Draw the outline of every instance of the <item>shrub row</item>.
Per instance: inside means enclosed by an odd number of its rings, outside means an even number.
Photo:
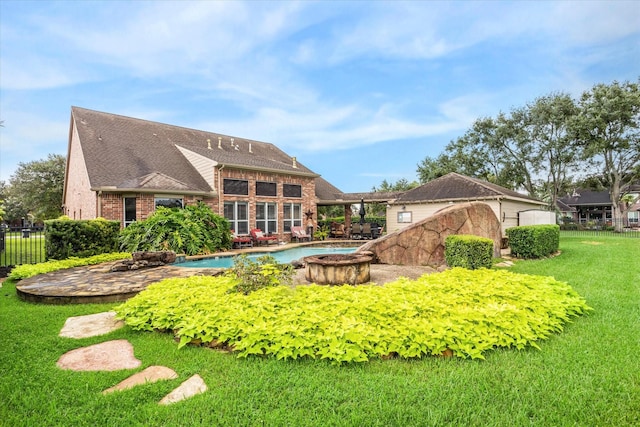
[[[88,257],[101,254],[116,252],[118,248],[118,237],[120,230],[120,221],[109,221],[102,218],[90,220],[71,220],[65,216],[58,219],[45,221],[46,242],[45,247],[46,258],[55,260],[66,259],[72,256],[77,257]]]
[[[539,258],[547,256],[558,251],[559,245],[560,227],[557,225],[533,225],[529,226],[523,226],[513,227],[506,230],[512,255],[521,258]]]
[[[493,240],[483,237],[471,235],[449,235],[445,240],[445,258],[446,262],[449,267],[460,267],[473,270],[481,268],[491,268],[492,264],[493,250]]]

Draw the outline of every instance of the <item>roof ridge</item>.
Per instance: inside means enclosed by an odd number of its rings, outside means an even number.
[[[184,126],[171,124],[154,120],[140,118],[102,111],[75,106],[71,106],[72,114],[74,110],[82,110],[90,112],[129,120],[157,125],[167,126],[173,128],[177,128],[204,133],[208,133],[217,137],[224,137],[242,140],[245,141],[268,145],[274,147],[286,155],[286,153],[274,144],[270,142],[261,141],[253,139],[231,135]]]

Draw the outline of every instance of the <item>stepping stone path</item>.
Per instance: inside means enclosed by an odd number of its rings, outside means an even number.
[[[83,338],[96,336],[105,334],[114,330],[118,329],[124,325],[124,322],[115,318],[116,313],[112,311],[108,312],[100,313],[78,317],[72,317],[68,318],[59,334],[60,337],[75,338]]]
[[[78,371],[110,371],[139,368],[141,361],[135,358],[132,344],[125,340],[112,340],[105,342],[72,350],[61,356],[57,363],[58,368]],[[115,318],[115,312],[106,312],[91,315],[68,318],[59,334],[62,337],[77,339],[98,336],[111,332],[124,326],[123,322]],[[156,382],[162,380],[170,380],[178,378],[178,374],[170,368],[162,366],[150,366],[142,371],[132,375],[114,386],[104,390],[101,394],[107,394],[132,388],[136,386]],[[185,381],[161,400],[159,404],[166,405],[175,403],[206,391],[207,387],[202,378],[196,374]]]

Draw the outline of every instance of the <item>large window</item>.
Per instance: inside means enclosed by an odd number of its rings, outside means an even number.
[[[249,234],[249,227],[248,202],[224,202],[224,217],[230,222],[230,228],[240,235]]]
[[[277,233],[277,207],[276,203],[256,203],[256,228],[260,229],[266,233]]]
[[[228,179],[224,179],[223,184],[223,190],[224,194],[239,195],[249,195],[248,185],[248,181],[246,180]]]
[[[636,211],[629,211],[628,213],[628,217],[629,225],[632,226],[639,226],[640,212]]]
[[[295,198],[301,198],[302,196],[302,192],[301,187],[300,185],[288,184],[283,184],[283,195],[284,197]]]
[[[259,196],[273,196],[273,197],[277,196],[277,184],[274,182],[270,182],[256,181],[256,195]]]
[[[183,199],[179,197],[166,196],[164,197],[155,197],[155,208],[161,207],[172,208],[183,208]]]
[[[136,221],[136,197],[124,197],[124,227],[126,227],[132,223]]]
[[[285,203],[283,207],[283,214],[284,220],[283,224],[284,228],[284,232],[290,232],[292,226],[302,226],[302,209],[301,204]]]

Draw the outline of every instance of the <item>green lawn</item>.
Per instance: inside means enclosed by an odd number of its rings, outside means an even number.
[[[128,327],[101,337],[79,340],[65,339],[57,336],[67,317],[106,311],[115,305],[51,306],[27,304],[16,299],[14,284],[5,282],[0,291],[0,426],[79,426],[88,425],[139,426],[209,425],[372,426],[423,426],[427,425],[498,426],[628,426],[640,424],[640,239],[608,237],[561,237],[562,255],[548,260],[516,262],[511,271],[551,276],[569,283],[595,309],[590,314],[576,318],[561,333],[539,343],[541,349],[488,351],[485,361],[433,357],[410,361],[395,359],[337,366],[325,361],[308,360],[286,361],[256,357],[245,359],[203,348],[189,347],[178,349],[170,334],[133,332]],[[127,377],[131,372],[105,372],[83,373],[59,370],[54,363],[67,350],[118,338],[129,339],[144,367],[161,364],[176,370],[180,378],[105,396],[100,392]],[[156,403],[183,380],[196,373],[202,376],[210,390],[184,402],[165,407]]]
[[[27,264],[42,262],[45,260],[45,237],[43,232],[35,232],[28,238],[23,238],[21,233],[13,232],[5,234],[4,249],[0,254],[0,266]]]

